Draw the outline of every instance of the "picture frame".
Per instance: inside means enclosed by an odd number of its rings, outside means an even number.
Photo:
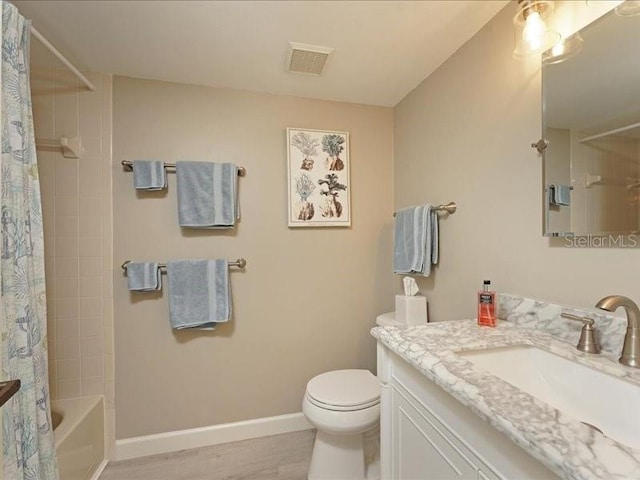
[[[351,227],[349,132],[292,128],[287,128],[288,199],[288,227]]]

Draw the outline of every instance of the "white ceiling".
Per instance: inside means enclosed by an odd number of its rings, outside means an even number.
[[[509,0],[380,1],[92,1],[18,0],[13,2],[25,17],[33,19],[33,25],[79,68],[97,72],[176,82],[385,106],[394,106],[468,40],[506,4]],[[334,50],[321,77],[291,74],[283,71],[289,41],[332,47]]]

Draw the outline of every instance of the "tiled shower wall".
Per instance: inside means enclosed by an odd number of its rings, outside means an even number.
[[[571,174],[574,186],[571,205],[571,221],[573,231],[608,231],[612,232],[635,231],[639,229],[638,188],[633,187],[640,175],[640,139],[622,136],[608,136],[582,144],[578,139],[584,137],[583,133],[571,131]]]
[[[98,87],[94,93],[84,88],[68,70],[55,64],[32,67],[31,80],[36,140],[59,140],[61,136],[81,136],[83,152],[79,159],[64,158],[59,149],[48,147],[37,147],[44,222],[48,323],[50,389],[52,399],[63,399],[104,393],[106,409],[105,435],[110,457],[115,443],[113,315],[112,310],[112,246],[111,147],[112,82],[110,76],[93,74],[86,75]]]

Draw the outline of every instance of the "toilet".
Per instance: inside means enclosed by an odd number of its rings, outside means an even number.
[[[363,434],[378,426],[380,414],[380,387],[378,379],[369,370],[352,369],[331,371],[316,376],[308,382],[303,401],[303,412],[308,420],[317,430],[308,477],[309,480],[364,480],[367,476],[363,443]],[[378,477],[368,476],[372,480]]]

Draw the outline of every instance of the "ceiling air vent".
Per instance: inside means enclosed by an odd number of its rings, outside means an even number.
[[[300,73],[314,75],[320,75],[327,61],[329,54],[333,52],[333,48],[297,43],[289,42],[290,47],[288,52],[286,66],[286,71],[296,73]]]

